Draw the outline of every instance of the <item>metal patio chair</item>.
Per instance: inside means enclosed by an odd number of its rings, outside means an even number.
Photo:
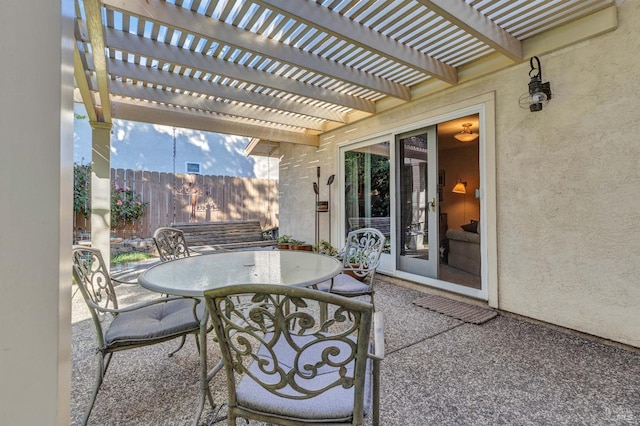
[[[385,243],[385,236],[376,228],[361,228],[348,233],[344,250],[339,254],[343,259],[343,272],[330,280],[317,285],[318,290],[337,294],[348,297],[353,297],[365,295],[370,295],[372,305],[374,301],[374,290],[373,285],[375,275]]]
[[[119,306],[112,282],[100,251],[94,248],[79,246],[74,246],[72,251],[74,279],[89,309],[96,330],[98,362],[97,374],[90,401],[82,420],[82,425],[86,425],[113,354],[116,352],[155,344],[181,337],[183,338],[179,347],[168,355],[171,356],[183,347],[185,335],[193,334],[199,351],[198,335],[200,328],[200,319],[204,313],[204,304],[195,298],[175,297],[162,297],[147,302],[125,307]]]
[[[384,356],[384,333],[381,313],[375,313],[370,303],[312,289],[277,285],[239,285],[225,287],[205,292],[205,298],[222,354],[228,389],[228,425],[235,425],[237,418],[252,419],[271,424],[291,425],[362,424],[365,416],[371,415],[373,424],[379,423],[379,364]],[[328,320],[320,321],[320,311],[326,307],[329,313]]]
[[[155,230],[153,234],[153,239],[159,254],[160,260],[163,262],[190,256],[190,251],[185,239],[184,232],[179,229],[168,227],[160,227]]]

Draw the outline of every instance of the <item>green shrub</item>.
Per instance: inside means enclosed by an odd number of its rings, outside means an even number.
[[[74,163],[74,196],[73,200],[74,214],[82,214],[85,219],[89,218],[91,211],[91,197],[90,193],[91,173],[91,164],[82,165],[84,164]]]
[[[134,223],[145,215],[145,210],[149,203],[141,201],[139,194],[127,186],[120,186],[114,183],[111,189],[111,226],[114,227]],[[75,214],[82,214],[85,219],[89,219],[91,212],[91,164],[86,164],[74,163],[74,192],[73,205]]]
[[[111,197],[111,224],[113,228],[119,225],[125,225],[129,223],[134,223],[145,215],[145,209],[149,203],[141,201],[139,194],[136,194],[134,190],[126,186],[120,186],[114,183],[112,186]]]

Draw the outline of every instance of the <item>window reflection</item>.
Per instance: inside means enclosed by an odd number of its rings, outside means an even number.
[[[390,148],[389,142],[384,142],[350,150],[345,152],[345,194],[346,224],[345,228],[347,232],[364,227],[372,227],[381,231],[387,238],[384,253],[390,253],[390,205],[391,201],[390,186],[390,160],[389,156]]]

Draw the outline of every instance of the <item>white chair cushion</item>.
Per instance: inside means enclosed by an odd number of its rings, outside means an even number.
[[[334,293],[349,295],[352,294],[366,294],[371,292],[370,286],[363,282],[356,279],[350,275],[342,273],[333,278],[334,282],[332,289],[331,288],[331,281],[326,281],[317,285],[317,289],[322,291],[329,292],[330,290]]]
[[[305,399],[291,399],[273,394],[264,388],[248,375],[244,375],[237,389],[238,404],[249,409],[265,412],[287,417],[320,420],[344,421],[352,418],[354,405],[354,387],[346,388],[337,386],[330,389],[317,396]],[[297,379],[297,383],[306,389],[321,389],[337,380],[339,376],[339,368],[325,365],[318,369],[318,373],[315,377],[307,379],[303,377],[305,370]],[[267,362],[261,368],[258,362],[253,362],[249,368],[250,374],[267,383],[277,383],[280,378],[279,374],[266,374],[273,366],[272,357],[268,350],[263,345],[258,351],[259,360]],[[352,349],[346,349],[347,345],[343,342],[335,341],[324,342],[309,347],[300,357],[298,365],[303,366],[307,364],[314,365],[322,359],[322,351],[328,347],[332,346],[345,348],[344,353],[350,354]],[[286,371],[293,366],[296,355],[296,351],[287,344],[285,339],[280,339],[273,349],[279,362],[279,366]],[[372,363],[368,359],[365,380],[365,391],[364,411],[365,415],[370,412],[372,400],[372,387],[371,383]],[[279,389],[281,394],[296,396],[303,395],[289,386]],[[310,336],[291,336],[298,345],[313,338]],[[347,366],[347,375],[352,375],[354,364],[352,360]],[[332,360],[339,360],[338,354]]]
[[[179,335],[186,331],[199,329],[199,321],[204,309],[204,303],[200,303],[197,308],[198,319],[194,318],[193,313],[194,299],[184,298],[148,306],[135,310],[118,314],[113,320],[105,334],[105,344],[111,348],[132,345],[141,342]]]

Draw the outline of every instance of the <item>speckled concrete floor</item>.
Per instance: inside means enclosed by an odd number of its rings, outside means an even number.
[[[640,351],[620,349],[541,325],[502,315],[482,325],[472,325],[416,306],[411,303],[424,294],[418,289],[390,283],[381,275],[377,283],[376,307],[385,314],[386,354],[382,368],[381,425],[640,425]],[[176,341],[115,354],[97,399],[90,421],[90,425],[187,425],[191,423],[198,398],[198,353],[192,339],[172,359],[165,356],[175,347]],[[94,329],[79,293],[73,299],[73,334],[72,425],[79,424],[95,376]],[[124,305],[155,296],[133,284],[117,288]],[[225,401],[224,376],[220,374],[210,383],[216,403]],[[199,421],[201,425],[212,424],[213,413],[207,410]],[[215,345],[209,345],[212,362],[219,360]]]

